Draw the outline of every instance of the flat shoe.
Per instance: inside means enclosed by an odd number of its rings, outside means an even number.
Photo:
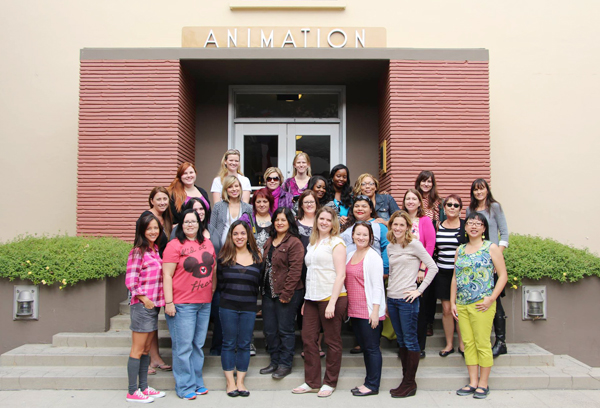
[[[357,389],[356,391],[352,393],[354,397],[355,396],[363,396],[378,395],[379,392],[377,391],[370,390],[366,392],[362,392]]]
[[[157,373],[155,369],[151,367],[149,367],[148,370],[148,375],[156,375],[156,373]]]
[[[458,349],[458,351],[461,355],[464,359],[464,350],[462,350]]]
[[[335,390],[336,389],[332,387],[324,384],[320,389],[318,392],[317,396],[323,398],[325,398],[331,396],[332,394]]]
[[[439,352],[439,355],[442,357],[446,357],[450,354],[454,353],[455,351],[453,347],[452,349],[447,351],[443,350]]]
[[[158,368],[159,369],[162,371],[172,371],[172,366],[170,365],[164,364],[160,364],[158,365],[151,365],[151,368],[156,369]]]
[[[326,355],[326,353],[324,351],[320,350],[319,353],[320,358],[324,358]]]
[[[240,392],[236,389],[234,390],[233,390],[229,392],[227,392],[227,396],[232,397],[236,397],[240,396]]]
[[[477,387],[473,394],[473,398],[478,399],[485,399],[489,393],[489,391],[490,393],[489,386],[487,388],[479,387]],[[481,390],[484,392],[479,392],[477,391]]]
[[[363,353],[363,352],[362,348],[358,347],[359,348],[353,348],[350,350],[350,354],[359,354]]]
[[[456,394],[460,396],[466,396],[471,395],[475,393],[476,388],[471,386],[468,384],[456,391]]]
[[[238,390],[240,398],[241,397],[248,397],[250,395],[250,391],[246,390]]]
[[[293,394],[316,393],[319,392],[319,389],[314,388],[314,389],[309,386],[305,383],[304,383],[298,387],[294,388],[292,391]]]

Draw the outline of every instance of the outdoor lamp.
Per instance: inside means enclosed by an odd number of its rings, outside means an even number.
[[[522,302],[522,320],[547,320],[547,289],[545,285],[524,285],[522,288],[522,294],[521,298]]]
[[[34,300],[31,291],[21,291],[18,296],[17,301],[17,311],[16,315],[22,317],[31,317],[33,313],[33,304]]]
[[[13,312],[13,320],[37,320],[38,318],[39,301],[38,292],[38,287],[33,285],[16,285],[14,289]]]
[[[535,318],[539,318],[544,316],[544,299],[539,291],[531,291],[527,299],[527,313],[529,317]]]

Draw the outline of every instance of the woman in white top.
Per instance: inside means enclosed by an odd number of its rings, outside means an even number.
[[[302,335],[305,358],[304,362],[305,374],[305,383],[291,391],[297,394],[312,392],[318,392],[318,397],[327,397],[331,395],[336,387],[341,366],[342,350],[341,327],[346,315],[348,301],[345,286],[344,288],[346,251],[344,242],[339,236],[340,225],[336,212],[330,207],[323,207],[316,213],[316,219],[305,259],[307,267],[306,288],[305,300],[303,308],[303,322]],[[321,367],[319,353],[318,339],[321,328],[323,329],[328,350],[326,358],[326,370],[324,380],[321,386]]]
[[[228,176],[233,176],[237,177],[240,183],[242,192],[241,197],[242,201],[249,204],[251,192],[251,185],[249,179],[242,174],[239,168],[240,166],[240,158],[241,156],[239,150],[231,149],[225,152],[221,161],[221,167],[211,186],[212,197],[215,204],[222,200],[222,194],[224,179]]]

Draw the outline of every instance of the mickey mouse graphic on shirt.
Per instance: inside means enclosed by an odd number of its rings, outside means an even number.
[[[206,252],[202,252],[202,262],[199,262],[198,259],[192,256],[188,256],[183,263],[183,267],[185,271],[191,273],[194,277],[199,278],[204,278],[210,276],[214,263],[214,258],[210,253]]]

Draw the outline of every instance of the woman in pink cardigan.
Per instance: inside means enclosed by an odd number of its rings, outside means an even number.
[[[403,203],[403,209],[410,215],[412,222],[412,233],[423,245],[430,256],[434,255],[433,254],[436,242],[436,232],[431,220],[425,213],[423,201],[422,197],[416,189],[408,189],[404,196]],[[431,288],[427,287],[423,293],[421,301],[421,305],[426,306],[420,308],[418,321],[417,334],[420,348],[421,358],[425,358],[425,351],[427,327],[427,317],[432,311],[428,309],[427,305],[432,303],[431,298],[434,294]],[[417,284],[421,284],[427,272],[425,265],[421,263],[418,274],[417,280]]]

